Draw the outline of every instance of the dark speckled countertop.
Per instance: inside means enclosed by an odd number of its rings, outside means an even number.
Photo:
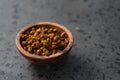
[[[0,80],[120,80],[120,0],[0,0]],[[42,67],[38,67],[33,65],[18,53],[15,44],[15,38],[18,31],[24,26],[29,24],[31,23],[38,22],[41,21],[47,21],[56,22],[66,26],[66,27],[70,29],[73,34],[74,38],[74,44],[72,49],[69,55],[67,60],[63,63],[53,66]]]

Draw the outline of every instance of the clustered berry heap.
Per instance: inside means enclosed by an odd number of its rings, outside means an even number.
[[[60,51],[61,51],[68,45],[69,41],[67,34],[62,30],[61,30],[57,28],[43,26],[41,27],[36,27],[30,28],[32,29],[27,31],[21,35],[21,44],[24,50],[28,51],[29,53],[41,56],[49,56],[55,54]]]

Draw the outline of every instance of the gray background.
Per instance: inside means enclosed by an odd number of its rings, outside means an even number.
[[[0,0],[0,80],[120,80],[120,25],[120,0]],[[56,22],[65,26],[73,33],[74,39],[74,44],[72,49],[69,55],[67,60],[60,64],[59,65],[43,67],[38,67],[33,65],[18,53],[18,52],[15,45],[15,38],[18,31],[26,25],[37,22],[39,22],[40,21],[47,21]]]

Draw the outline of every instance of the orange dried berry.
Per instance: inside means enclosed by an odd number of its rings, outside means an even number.
[[[57,40],[57,43],[60,43],[60,40]]]
[[[33,42],[31,45],[32,49],[35,45]]]
[[[58,36],[55,36],[53,39],[53,41],[57,41],[58,40]]]
[[[26,31],[26,34],[29,34],[29,31]]]
[[[49,37],[52,39],[54,37],[54,33],[50,33],[52,34],[49,34]]]
[[[46,54],[44,53],[40,54],[43,56],[46,56]]]
[[[30,47],[28,47],[28,52],[31,52],[32,50],[32,48]]]
[[[32,35],[28,35],[29,39],[31,36]]]
[[[61,41],[61,46],[65,46],[65,45],[64,41]]]
[[[53,45],[57,44],[57,42],[52,42]]]
[[[30,33],[31,35],[35,33],[35,31],[30,31]]]
[[[44,36],[44,34],[40,34],[40,38],[43,38]]]
[[[66,45],[69,41],[68,39],[65,39],[65,40]]]
[[[43,48],[42,51],[45,52],[46,50],[46,48]]]
[[[35,48],[39,48],[43,45],[39,43],[35,45]]]
[[[53,29],[51,27],[48,31],[48,33],[51,33]]]
[[[55,49],[56,47],[56,45],[54,44],[52,44],[52,49]]]
[[[27,35],[22,34],[21,37],[24,41],[27,37]]]
[[[35,28],[33,26],[32,31],[35,31]]]
[[[27,47],[23,47],[23,49],[27,50]]]
[[[42,26],[41,29],[44,30],[45,28],[46,27]]]
[[[53,32],[56,32],[57,30],[58,29],[53,29]]]
[[[50,41],[50,39],[48,38],[45,40]]]
[[[52,55],[57,53],[57,51],[56,50],[52,50]]]
[[[40,50],[43,50],[44,48],[45,47],[41,47]]]
[[[32,40],[30,40],[29,39],[28,44],[32,44]]]
[[[45,27],[44,32],[47,32],[49,30],[46,28]]]
[[[67,33],[64,32],[62,32],[60,36],[62,37]]]
[[[28,43],[26,41],[22,41],[22,45],[26,45]]]
[[[50,54],[48,50],[47,50],[43,53],[48,56]]]
[[[36,54],[40,55],[41,54],[41,50],[39,48],[36,53]]]
[[[42,40],[43,45],[46,45],[47,44],[47,40]]]
[[[41,32],[41,28],[39,28],[35,31],[37,32]]]
[[[34,36],[37,36],[39,34],[36,32],[35,31]]]

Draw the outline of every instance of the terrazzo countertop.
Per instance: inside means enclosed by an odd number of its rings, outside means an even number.
[[[120,0],[0,0],[0,80],[120,80]],[[32,64],[28,61],[20,54],[18,52],[15,45],[15,38],[17,34],[18,31],[26,25],[37,22],[41,22],[39,21],[45,21],[56,22],[65,26],[73,33],[74,39],[74,44],[72,49],[69,55],[67,60],[57,65],[43,67],[39,66],[39,67]]]

